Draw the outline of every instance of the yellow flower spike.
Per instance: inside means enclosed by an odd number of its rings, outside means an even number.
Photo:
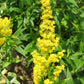
[[[8,19],[8,17],[3,18],[5,19],[0,18],[0,35],[4,36],[8,36],[12,34],[12,28],[11,30],[9,26],[10,24],[10,19]],[[2,38],[0,38],[0,45],[2,45],[6,40],[6,38],[4,37]]]
[[[39,52],[38,51],[34,51],[30,54],[33,56],[33,62],[35,65],[33,69],[34,81],[33,79],[34,83],[35,84],[41,84],[39,83],[39,79],[40,79],[44,81],[44,84],[52,84],[55,82],[51,81],[49,80],[51,79],[45,79],[45,76],[44,74],[45,72],[48,77],[48,71],[51,70],[51,71],[54,70],[55,66],[55,65],[50,66],[52,62],[53,63],[57,63],[55,62],[59,63],[59,59],[60,59],[62,58],[64,54],[63,55],[64,50],[61,52],[56,53],[58,54],[54,54],[54,52],[53,52],[55,49],[59,44],[59,37],[56,37],[55,30],[56,25],[55,27],[55,22],[54,20],[50,20],[53,18],[52,13],[52,11],[50,5],[50,0],[41,0],[42,7],[40,8],[44,11],[42,11],[42,15],[41,20],[42,18],[42,24],[38,27],[40,27],[39,33],[40,33],[41,38],[37,38],[37,44],[36,44],[38,48]],[[58,70],[54,72],[55,73],[51,75],[54,75],[54,78],[51,78],[57,80],[57,76],[59,76],[59,75],[62,71],[64,68],[63,64],[62,66],[55,68]]]

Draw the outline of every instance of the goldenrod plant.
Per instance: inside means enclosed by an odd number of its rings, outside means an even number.
[[[7,38],[6,37],[12,34],[12,29],[10,29],[10,19],[8,19],[8,17],[3,18],[5,19],[0,18],[0,45],[1,45],[5,42]]]
[[[5,82],[6,84],[7,77],[5,76],[5,72],[6,72],[8,71],[4,68],[8,68],[9,64],[13,63],[17,63],[20,62],[20,59],[14,58],[13,55],[13,51],[16,46],[15,42],[14,38],[15,39],[13,35],[12,34],[12,30],[10,26],[11,26],[11,19],[8,19],[8,17],[3,17],[5,18],[0,18],[0,84],[1,84]]]
[[[50,0],[41,0],[42,7],[40,8],[44,11],[42,11],[42,16],[41,18],[42,22],[40,26],[40,31],[39,29],[40,35],[42,37],[37,38],[37,44],[38,50],[36,50],[31,53],[33,57],[33,62],[35,65],[33,68],[33,72],[34,78],[33,80],[35,84],[42,84],[40,83],[44,81],[44,84],[54,84],[52,83],[57,82],[57,78],[62,71],[63,69],[64,71],[64,65],[58,65],[55,63],[58,63],[59,64],[60,60],[64,55],[65,50],[63,50],[60,52],[58,51],[57,53],[53,53],[53,52],[55,49],[56,48],[59,46],[59,39],[61,38],[57,37],[56,38],[55,29],[55,21],[53,19],[52,12],[50,4]]]

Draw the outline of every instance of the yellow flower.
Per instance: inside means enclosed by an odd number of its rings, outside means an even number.
[[[2,38],[0,38],[0,45],[2,45],[6,40],[6,38],[4,37]]]
[[[48,59],[48,63],[56,62],[60,62],[59,61],[56,54],[50,54],[49,58]]]
[[[44,80],[44,84],[53,84],[53,81],[48,80],[50,79],[45,79],[47,80]]]
[[[13,34],[12,33],[12,29],[3,29],[0,31],[1,35],[6,36]]]
[[[57,70],[59,71],[56,71],[53,73],[56,77],[59,76],[60,72],[61,74],[61,70]]]
[[[64,65],[60,65],[62,66],[56,66],[56,69],[60,70],[64,70]]]
[[[57,81],[57,76],[55,76],[54,79],[54,81]]]

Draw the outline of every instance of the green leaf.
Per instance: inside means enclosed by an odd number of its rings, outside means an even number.
[[[19,80],[18,82],[17,79],[14,77],[10,82],[10,84],[14,84],[12,83],[16,84],[20,84]]]
[[[80,17],[84,17],[84,11],[80,16]]]
[[[21,11],[22,10],[16,7],[10,7],[9,11],[10,9],[10,12],[12,12],[14,11],[20,13]]]
[[[29,52],[30,52],[34,49],[33,48],[34,41],[33,41],[27,45],[24,50],[23,53],[26,54]]]
[[[76,57],[80,55],[83,55],[84,53],[76,52],[70,56],[69,56],[72,60],[74,56],[75,57]]]
[[[67,84],[74,84],[74,82],[70,72],[68,66],[67,68],[67,78],[69,78],[69,81],[68,79]]]
[[[67,3],[71,3],[75,5],[77,8],[78,6],[75,0],[66,0]]]
[[[76,67],[75,72],[83,66],[83,61],[80,59],[76,57],[74,57],[73,62],[75,63]]]
[[[1,3],[1,9],[4,10],[7,8],[7,3],[3,2],[5,3]]]
[[[18,38],[19,36],[25,29],[24,27],[23,30],[21,26],[13,35],[17,36]]]
[[[67,57],[67,59],[65,56],[64,59],[68,62],[66,63],[72,65],[68,67],[72,67],[74,70],[74,65],[72,61],[72,60]]]
[[[82,84],[84,84],[84,77],[79,77],[80,80]]]
[[[17,28],[23,27],[21,26],[23,21],[22,17],[19,17],[18,24]],[[17,18],[16,17],[16,19],[17,19]]]
[[[20,84],[20,82],[16,80],[12,83],[16,84]]]
[[[27,65],[29,68],[29,66],[33,60],[33,59],[32,57],[29,61],[28,59]]]
[[[21,40],[25,40],[26,41],[30,38],[29,34],[23,34],[19,36],[20,41]]]
[[[23,48],[21,48],[20,46],[16,48],[17,52],[22,53],[20,54],[25,55],[23,52]]]
[[[7,77],[7,84],[11,83],[10,82]]]
[[[21,62],[21,60],[17,58],[12,58],[12,63],[17,63]]]
[[[81,40],[80,45],[80,52],[82,53],[84,50],[84,44]]]
[[[58,26],[59,35],[61,35],[61,30],[60,21],[59,21],[57,16],[55,15],[54,17],[55,21]]]
[[[3,63],[3,68],[9,66],[10,63],[11,65],[11,62],[5,61]]]
[[[67,82],[70,78],[66,78],[66,79],[61,80],[58,82],[53,84],[66,84]]]

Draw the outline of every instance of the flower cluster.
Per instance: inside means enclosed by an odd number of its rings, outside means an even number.
[[[44,84],[52,84],[54,82],[49,80],[49,79],[45,79],[47,80],[44,80]]]
[[[11,30],[9,26],[10,24],[10,18],[9,20],[6,16],[4,19],[0,18],[0,45],[2,45],[6,40],[7,39],[6,36],[8,36],[12,34],[12,28]]]
[[[57,67],[55,63],[59,63],[59,60],[64,56],[63,52],[65,51],[63,49],[62,51],[57,53],[53,53],[53,52],[55,49],[59,44],[59,37],[56,37],[55,32],[55,21],[53,19],[52,13],[50,5],[50,0],[41,0],[42,5],[41,9],[43,10],[42,12],[42,16],[41,18],[43,22],[42,23],[40,26],[40,30],[39,30],[41,38],[38,38],[37,41],[37,45],[39,50],[37,52],[36,50],[31,53],[33,57],[33,61],[35,65],[33,69],[34,81],[35,84],[41,84],[39,83],[41,79],[43,82],[44,80],[44,84],[53,84],[55,80],[56,82],[57,80],[57,78],[62,71],[63,69],[64,71],[64,65],[58,66]],[[49,74],[52,74],[52,78],[50,78]]]

